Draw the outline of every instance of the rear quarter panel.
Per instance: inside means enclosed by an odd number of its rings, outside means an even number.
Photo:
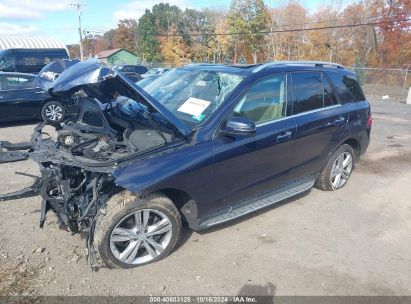
[[[370,139],[370,129],[367,127],[368,119],[371,114],[370,104],[366,101],[362,101],[360,102],[354,102],[348,103],[344,105],[348,112],[348,120],[346,128],[344,134],[342,142],[343,142],[351,138],[355,139],[359,144],[359,156],[365,153],[368,147]]]

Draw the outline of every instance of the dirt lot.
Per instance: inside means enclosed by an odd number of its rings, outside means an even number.
[[[324,192],[314,189],[306,196],[246,218],[239,222],[199,234],[185,231],[179,248],[165,260],[133,270],[114,270],[102,269],[95,273],[85,265],[84,250],[84,240],[78,235],[73,236],[58,229],[55,217],[50,212],[44,230],[38,228],[40,198],[36,197],[0,203],[0,294],[23,293],[42,295],[230,295],[237,294],[266,295],[411,295],[411,105],[379,101],[373,103],[374,122],[372,141],[367,154],[363,157],[346,187],[336,192]],[[13,175],[16,170],[36,174],[36,165],[30,161],[0,165],[0,193],[18,189],[30,183],[30,178]],[[33,125],[19,126],[3,126],[0,130],[0,140],[23,141],[29,138]]]

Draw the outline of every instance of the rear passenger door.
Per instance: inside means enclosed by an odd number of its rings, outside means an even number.
[[[291,73],[291,83],[292,113],[296,120],[297,128],[295,143],[293,166],[291,173],[292,178],[299,178],[314,174],[318,172],[322,169],[324,162],[328,155],[336,146],[343,134],[345,126],[347,122],[347,114],[339,103],[331,83],[325,74],[318,72],[299,72],[297,73]]]

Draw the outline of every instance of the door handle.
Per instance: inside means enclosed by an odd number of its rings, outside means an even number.
[[[47,92],[44,91],[41,91],[37,92],[34,93],[38,94],[43,94]]]
[[[280,142],[285,141],[291,138],[292,136],[292,132],[290,131],[285,131],[281,133],[276,137],[276,142]]]
[[[345,118],[344,117],[334,120],[332,124],[336,126],[340,126],[341,125],[345,122]]]

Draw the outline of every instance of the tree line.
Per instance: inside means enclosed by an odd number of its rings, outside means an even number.
[[[130,19],[120,20],[117,27],[102,34],[89,33],[83,41],[86,54],[92,56],[103,50],[118,48],[125,48],[136,53],[143,62],[161,62],[167,65],[176,66],[191,62],[230,63],[258,63],[276,60],[311,60],[334,61],[350,67],[354,64],[377,67],[404,67],[411,62],[411,0],[364,0],[344,5],[341,0],[334,0],[328,5],[311,12],[297,1],[289,1],[275,8],[269,8],[263,0],[232,0],[228,11],[208,9],[197,10],[188,8],[184,10],[176,6],[165,3],[156,4],[137,20]],[[71,48],[72,55],[76,56],[76,49]]]

